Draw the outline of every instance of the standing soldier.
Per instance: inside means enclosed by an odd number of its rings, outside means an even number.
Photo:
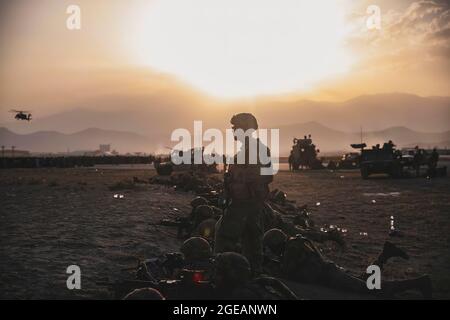
[[[428,170],[427,175],[431,177],[435,177],[437,173],[437,169],[436,171],[438,160],[439,162],[439,152],[438,154],[437,149],[435,146],[432,151],[428,160]]]
[[[294,155],[294,150],[292,150],[291,149],[290,154],[288,158],[289,167],[289,171],[293,171],[293,167]]]
[[[420,168],[423,160],[423,156],[422,149],[418,149],[420,148],[417,146],[415,148],[415,153],[413,159],[413,166],[416,171],[416,177],[419,177],[420,173]]]
[[[215,235],[215,253],[230,252],[228,251],[239,252],[239,242],[241,245],[242,253],[249,261],[254,274],[260,273],[262,258],[262,240],[264,231],[263,220],[263,214],[264,202],[269,192],[269,184],[273,179],[273,175],[262,175],[261,171],[262,167],[270,168],[271,162],[262,165],[259,150],[266,151],[266,155],[270,157],[270,152],[267,147],[248,133],[258,129],[257,119],[251,114],[245,112],[232,117],[231,122],[235,138],[242,143],[241,150],[235,155],[233,164],[229,164],[228,169],[224,176],[226,205],[223,216],[217,223]],[[239,129],[243,130],[246,135],[242,135]],[[252,146],[257,146],[256,150],[252,150]],[[256,159],[256,163],[252,163],[252,158]],[[250,152],[258,152],[256,156]],[[244,158],[245,162],[241,163]]]
[[[439,152],[438,154],[437,149],[436,147],[434,148],[433,149],[429,159],[429,165],[430,169],[436,170],[437,164],[439,160]]]

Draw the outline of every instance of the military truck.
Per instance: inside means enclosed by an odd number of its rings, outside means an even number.
[[[302,139],[293,138],[293,144],[288,161],[290,169],[295,171],[301,168],[314,169],[323,169],[322,161],[317,158],[318,153],[320,152],[312,142],[311,135],[307,136]]]
[[[356,152],[351,152],[343,155],[341,159],[339,161],[337,165],[338,169],[354,169],[359,168],[360,156],[360,154]]]
[[[403,176],[403,169],[405,166],[409,166],[409,160],[403,159],[401,153],[393,148],[380,148],[376,145],[370,149],[366,149],[367,145],[363,143],[361,144],[351,144],[351,147],[355,149],[360,149],[360,171],[363,179],[367,179],[372,174],[387,174],[391,177],[396,178]]]
[[[194,164],[194,154],[197,152],[201,152],[201,156],[203,160],[204,153],[203,155],[204,149],[202,148],[200,149],[193,149],[189,150],[191,160],[191,164],[176,164],[172,162],[171,157],[167,157],[166,161],[160,162],[155,160],[154,165],[158,175],[165,176],[171,176],[172,172],[195,171],[199,171],[207,173],[214,173],[218,172],[217,168],[217,164],[213,163],[214,164],[207,164],[203,162],[200,164]],[[177,153],[182,158],[184,151],[172,150],[171,153]]]

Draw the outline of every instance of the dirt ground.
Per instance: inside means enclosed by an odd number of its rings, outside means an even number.
[[[176,237],[174,228],[150,225],[164,218],[187,214],[190,210],[189,203],[194,194],[175,191],[169,187],[145,184],[133,185],[126,183],[134,177],[146,180],[154,174],[153,170],[76,168],[72,169],[26,169],[0,170],[0,299],[60,299],[109,298],[109,291],[96,283],[106,277],[119,278],[128,272],[123,269],[135,266],[138,258],[147,258],[163,251],[176,251],[181,243]],[[409,261],[394,259],[387,265],[382,275],[384,279],[402,279],[427,273],[432,276],[435,298],[450,299],[450,182],[448,178],[430,179],[406,179],[392,180],[381,176],[362,181],[358,171],[323,171],[279,172],[271,188],[279,188],[300,205],[309,204],[316,225],[323,226],[336,225],[349,231],[345,234],[347,246],[344,250],[330,243],[320,246],[325,255],[357,275],[365,269],[380,251],[385,240],[390,240],[406,250],[411,257]],[[73,264],[81,266],[82,290],[68,290],[66,286],[66,268]],[[391,215],[402,236],[389,237]],[[315,290],[314,298],[322,298],[319,291]]]

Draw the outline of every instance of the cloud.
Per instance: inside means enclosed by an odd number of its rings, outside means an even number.
[[[399,2],[378,0],[381,10],[381,30],[367,29],[366,22],[369,16],[366,12],[367,6],[361,5],[358,1],[358,7],[354,6],[347,18],[352,27],[352,34],[348,39],[347,43],[357,59],[351,71],[347,77],[323,84],[324,88],[341,92],[341,96],[352,96],[369,92],[375,93],[392,92],[405,92],[427,96],[431,95],[444,96],[450,95],[449,87],[450,75],[450,13],[450,2],[435,0],[419,1],[403,0]],[[366,3],[371,4],[371,0]]]
[[[448,57],[450,52],[450,4],[446,1],[426,0],[413,2],[403,10],[391,10],[381,13],[381,30],[369,30],[360,22],[365,18],[361,15],[355,14],[350,17],[359,28],[355,29],[354,36],[349,40],[349,45],[363,57],[357,67],[360,70],[397,70],[418,69],[426,70],[449,69]]]
[[[450,7],[448,3],[441,3],[433,1],[420,1],[412,4],[398,20],[387,26],[388,33],[396,40],[400,38],[404,38],[414,42],[421,40],[424,45],[448,44],[450,39],[449,35],[450,25]]]
[[[448,2],[434,1],[425,0],[412,3],[404,12],[400,12],[391,10],[382,15],[382,29],[378,32],[373,32],[367,31],[358,35],[355,43],[372,47],[386,51],[391,55],[393,51],[397,52],[405,50],[422,50],[429,55],[434,55],[441,56],[440,51],[446,52],[450,44],[450,6]]]

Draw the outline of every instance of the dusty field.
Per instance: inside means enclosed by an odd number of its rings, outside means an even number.
[[[177,192],[163,186],[145,185],[128,189],[119,183],[136,177],[147,179],[154,173],[150,170],[111,170],[91,169],[21,169],[0,171],[0,298],[36,299],[45,298],[108,298],[108,291],[95,283],[105,277],[119,277],[125,273],[122,269],[136,265],[136,257],[143,258],[165,250],[176,251],[181,242],[175,238],[175,229],[167,227],[156,227],[148,224],[164,217],[172,217],[188,213],[192,194]],[[272,185],[285,191],[289,198],[311,206],[314,219],[318,225],[335,225],[349,229],[346,238],[348,245],[344,251],[330,243],[321,247],[325,254],[356,274],[360,274],[381,249],[384,241],[389,239],[407,250],[411,257],[410,261],[392,260],[382,275],[387,278],[404,278],[427,273],[432,276],[436,298],[450,298],[450,183],[448,177],[434,180],[420,179],[389,180],[383,177],[363,181],[357,171],[330,172],[326,171],[296,173],[280,172]],[[66,267],[72,264],[80,265],[82,274],[82,290],[69,291],[66,287]],[[395,223],[404,237],[389,237],[390,216],[395,217]],[[114,194],[124,194],[123,199],[114,198]],[[359,233],[367,231],[367,236]],[[110,190],[115,186],[119,190]]]

